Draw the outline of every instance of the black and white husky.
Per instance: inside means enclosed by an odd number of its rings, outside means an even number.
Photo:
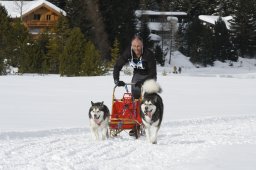
[[[157,134],[161,124],[163,116],[163,108],[164,110],[162,99],[158,94],[162,91],[160,86],[159,85],[156,81],[152,79],[153,80],[148,80],[143,84],[142,89],[142,93],[141,110],[140,114],[141,114],[142,121],[145,127],[146,136],[150,143],[155,144],[157,143]]]
[[[95,103],[91,102],[91,106],[89,110],[90,127],[92,135],[95,140],[99,140],[99,132],[101,129],[102,139],[103,140],[105,140],[108,136],[108,125],[110,114],[109,110],[107,106],[102,103],[104,102],[99,102]]]

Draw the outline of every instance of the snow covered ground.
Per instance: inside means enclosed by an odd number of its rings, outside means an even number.
[[[216,62],[215,67],[203,68],[195,68],[184,58],[177,58],[177,53],[172,59],[172,66],[158,69],[158,81],[163,89],[162,95],[165,107],[163,124],[160,130],[157,145],[149,144],[143,136],[137,140],[125,133],[118,137],[109,139],[105,141],[93,141],[89,129],[88,111],[91,101],[103,101],[111,109],[111,102],[113,86],[112,75],[97,77],[60,77],[56,75],[41,76],[37,75],[13,75],[0,77],[0,170],[47,170],[71,169],[86,170],[139,170],[143,169],[186,170],[254,170],[256,166],[255,158],[256,154],[256,70],[253,60],[234,63],[234,67],[230,67],[223,63]],[[173,64],[183,67],[182,74],[171,74]],[[122,80],[130,81],[131,77],[122,75]],[[168,75],[163,76],[163,72]]]

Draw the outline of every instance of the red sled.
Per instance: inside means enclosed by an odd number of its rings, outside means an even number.
[[[112,110],[109,123],[110,135],[112,137],[114,137],[121,133],[122,131],[131,130],[133,129],[135,138],[139,138],[142,128],[141,129],[142,124],[142,120],[140,116],[140,106],[141,98],[139,99],[134,99],[134,98],[131,92],[130,93],[127,86],[133,84],[131,83],[126,83],[125,87],[126,91],[123,95],[122,98],[118,99],[115,96],[115,91],[117,86],[114,87],[112,101]]]

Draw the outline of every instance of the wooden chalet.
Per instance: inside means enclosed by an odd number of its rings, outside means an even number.
[[[61,15],[65,16],[66,12],[53,4],[45,0],[36,0],[32,1],[0,1],[0,5],[4,6],[7,10],[8,14],[13,20],[17,19],[21,19],[24,24],[28,29],[30,33],[34,35],[35,37],[42,32],[47,30],[51,31],[54,26],[58,20]]]

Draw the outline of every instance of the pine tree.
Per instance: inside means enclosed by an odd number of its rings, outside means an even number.
[[[65,9],[66,5],[66,1],[68,0],[47,0],[50,2],[62,9]]]
[[[117,59],[120,55],[120,44],[117,38],[116,38],[114,42],[113,46],[111,50],[111,60],[109,68],[110,66],[112,68],[116,62]]]
[[[78,27],[80,28],[82,33],[84,34],[86,38],[91,39],[93,38],[93,27],[92,23],[89,19],[89,17],[87,13],[86,13],[88,6],[87,8],[87,4],[85,0],[70,0],[66,1],[66,6],[65,10],[67,14],[67,17],[70,23],[70,26],[73,27]]]
[[[67,40],[70,34],[70,26],[68,20],[64,17],[60,17],[54,29],[55,32],[56,33],[51,36],[47,45],[47,51],[45,64],[48,65],[48,72],[51,73],[57,74],[60,73],[60,67],[59,69],[60,61],[60,57],[63,56],[64,47]]]
[[[211,11],[211,7],[209,10],[209,2],[208,4],[207,0],[199,0],[201,1],[196,0],[192,0],[190,1],[191,5],[190,8],[188,10],[188,15],[189,19],[194,19],[198,18],[199,15],[203,15],[212,14]]]
[[[3,8],[0,4],[0,75],[5,74],[6,67],[3,60],[8,59],[8,50],[9,48],[8,43],[10,39],[9,38],[9,34],[10,26],[8,18],[7,12],[4,7]]]
[[[164,58],[163,52],[160,46],[161,45],[156,45],[155,50],[155,57],[157,62],[162,66],[164,66],[165,61]]]
[[[185,53],[185,47],[186,49],[185,44],[185,28],[183,23],[179,24],[177,32],[175,34],[175,41],[176,39],[175,44],[175,48],[179,50],[181,53]]]
[[[227,16],[232,15],[234,14],[236,2],[238,0],[216,0],[215,5],[214,13],[212,14],[217,15],[224,17]]]
[[[223,62],[226,60],[233,60],[233,61],[237,59],[235,51],[231,42],[229,32],[224,21],[220,17],[215,24],[214,29],[214,53],[215,59],[216,59]]]
[[[200,50],[200,46],[201,42],[200,42],[202,34],[201,36],[201,34],[203,30],[203,26],[201,25],[199,20],[197,18],[192,21],[192,22],[188,24],[188,26],[186,30],[186,37],[187,45],[185,51],[187,51],[187,55],[193,63],[196,63],[201,61],[199,55]]]
[[[79,74],[81,62],[83,57],[84,41],[84,36],[81,32],[79,28],[73,28],[70,33],[70,35],[67,40],[65,44],[65,45],[62,57],[61,55],[60,58],[60,72],[61,76],[78,76]]]
[[[148,48],[152,48],[153,45],[151,41],[150,43],[150,36],[149,38],[150,32],[148,25],[148,22],[147,24],[148,20],[147,17],[143,17],[141,20],[140,28],[139,32],[140,36],[143,40],[143,46]]]
[[[102,55],[102,59],[106,59],[106,60],[110,59],[110,48],[111,46],[108,40],[108,36],[105,27],[105,23],[103,22],[103,18],[102,14],[99,10],[99,1],[91,0],[87,0],[86,2],[88,7],[86,12],[89,19],[92,23],[93,27],[92,31],[93,35],[93,39],[90,40],[95,44],[97,49],[100,50],[100,51]]]
[[[80,72],[80,75],[83,76],[98,76],[104,74],[107,70],[105,66],[103,64],[100,53],[95,47],[93,43],[91,41],[87,41],[85,45],[84,54],[82,61]]]
[[[255,21],[255,7],[254,0],[246,0],[246,2],[243,0],[238,0],[237,6],[235,12],[235,14],[231,23],[232,38],[236,48],[239,49],[239,52],[242,57],[249,56],[253,53],[252,50],[254,45],[255,39],[256,22]]]
[[[252,30],[251,35],[249,41],[249,47],[248,52],[249,50],[249,56],[252,58],[256,58],[256,3],[254,3],[256,2],[252,3],[251,12],[252,10],[251,20],[252,18],[251,29]]]
[[[39,44],[37,43],[39,42],[33,42],[35,43],[30,43],[24,46],[22,59],[20,69],[19,67],[19,72],[22,73],[43,73],[42,66],[43,62],[43,58],[44,56],[42,52]]]
[[[59,63],[60,65],[59,59],[63,51],[62,51],[58,42],[57,36],[54,36],[50,38],[48,43],[47,46],[48,51],[46,55],[46,61],[45,65],[47,65],[48,71],[50,73],[58,74],[59,72]]]
[[[214,50],[213,46],[214,42],[211,40],[213,40],[213,36],[212,31],[210,28],[206,27],[201,27],[203,28],[201,33],[202,35],[200,37],[200,42],[199,49],[201,49],[197,52],[199,52],[199,59],[201,64],[202,62],[203,66],[211,65],[212,67],[214,60],[215,62],[214,55]]]
[[[167,0],[169,4],[169,9],[171,9],[173,11],[180,11],[187,12],[187,11],[191,5],[190,2],[190,0],[175,0],[169,1]]]
[[[40,52],[42,59],[41,57],[41,62],[39,71],[41,71],[38,73],[49,73],[49,69],[50,67],[49,62],[49,58],[47,56],[48,50],[47,46],[49,43],[50,35],[48,31],[41,33],[39,37],[36,41],[37,44],[40,50]]]
[[[108,39],[108,35],[106,31],[104,19],[102,15],[103,15],[101,10],[99,8],[99,0],[95,1],[96,0],[69,0],[71,1],[67,1],[66,8],[67,16],[69,19],[70,23],[72,27],[79,27],[84,35],[85,35],[86,39],[91,40],[102,53],[103,55],[103,59],[109,59],[110,55],[110,44]],[[112,16],[111,21],[107,27],[111,26],[111,25],[114,20],[112,18],[115,16]]]
[[[29,57],[30,54],[29,49],[32,47],[29,45],[33,45],[31,37],[27,29],[20,20],[16,20],[12,25],[13,25],[13,30],[11,35],[11,39],[15,40],[14,44],[13,45],[13,52],[10,61],[10,65],[14,66],[19,68],[19,72],[22,73],[27,72],[29,63],[31,63],[32,58]]]
[[[63,51],[64,49],[64,45],[66,41],[70,34],[71,29],[69,28],[71,27],[69,21],[66,17],[62,16],[58,19],[58,22],[56,24],[54,28],[54,32],[57,34],[55,34],[57,39],[58,44],[59,42],[60,50]]]
[[[143,0],[141,1],[140,2],[140,7],[148,10],[152,10],[156,11],[160,10],[160,8],[158,2],[155,1],[157,0]]]
[[[253,10],[254,8],[253,12],[254,10],[253,15],[253,22],[254,20],[253,27],[253,32],[252,39],[250,47],[250,49],[251,47],[250,52],[251,50],[254,56],[255,59],[256,57],[256,3],[254,3]]]
[[[136,25],[135,10],[138,9],[139,1],[137,0],[128,1],[112,0],[99,0],[99,8],[101,12],[101,16],[103,17],[103,21],[106,27],[105,28],[109,41],[110,44],[113,44],[115,38],[118,38],[120,43],[120,51],[122,51],[126,49],[130,44],[131,39],[136,32]]]

